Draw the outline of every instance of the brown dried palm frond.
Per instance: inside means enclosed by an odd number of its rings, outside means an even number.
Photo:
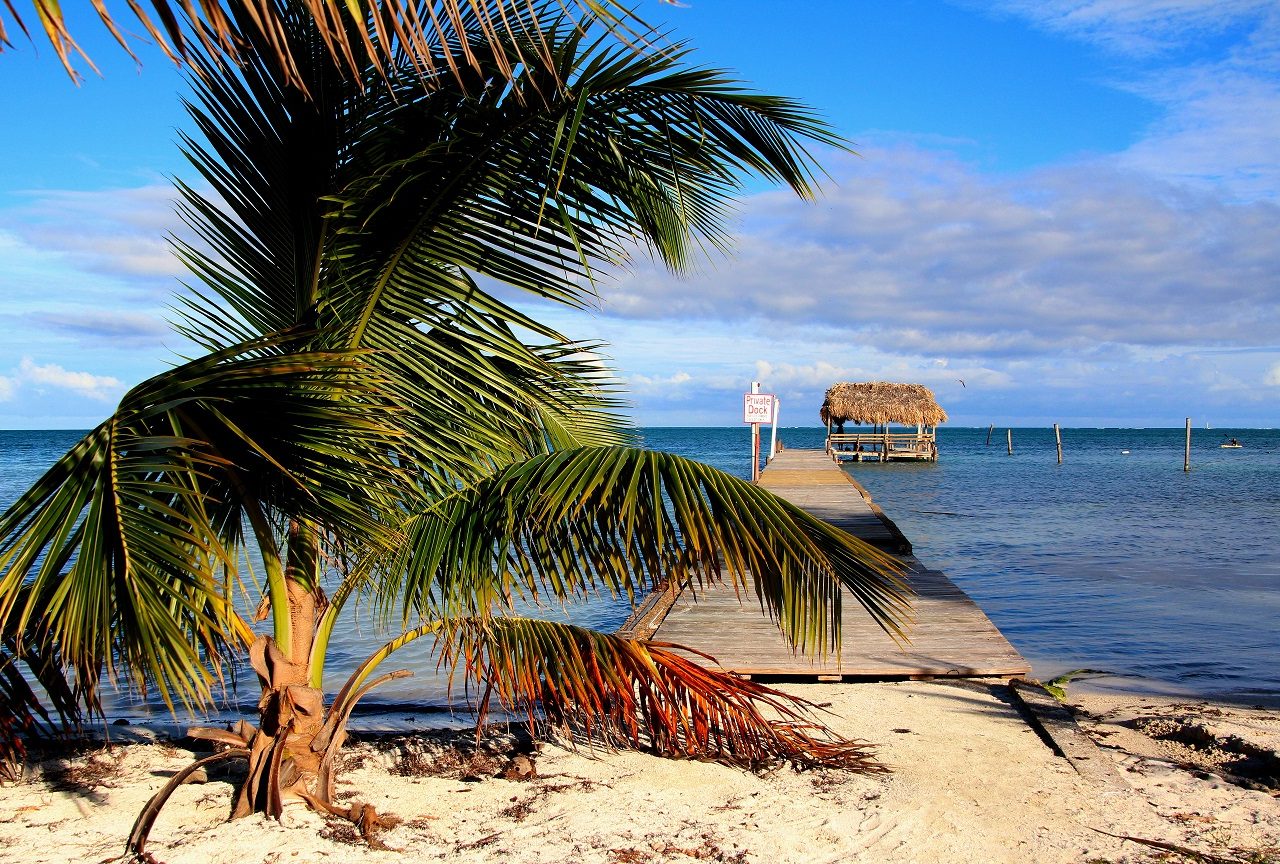
[[[149,38],[175,63],[185,62],[202,52],[238,63],[252,46],[266,46],[290,83],[305,90],[296,58],[285,34],[287,18],[297,14],[313,18],[334,61],[358,79],[369,65],[381,70],[403,57],[427,78],[441,72],[459,76],[462,69],[481,70],[467,40],[455,38],[462,32],[481,32],[492,48],[501,49],[500,73],[509,81],[520,67],[535,63],[551,69],[550,54],[544,51],[531,54],[506,50],[518,45],[543,45],[538,16],[528,15],[529,0],[209,0],[151,0],[154,16],[134,0],[112,7],[107,0],[92,0],[93,8],[116,41],[132,57],[137,58],[120,20],[134,17]],[[33,16],[72,79],[81,77],[72,63],[76,54],[96,72],[97,68],[75,39],[60,0],[31,0]],[[615,30],[625,42],[639,44],[644,27],[618,0],[556,0],[560,11],[575,23],[593,15]],[[6,0],[2,8],[28,40],[32,30],[12,0]],[[4,17],[0,13],[0,51],[11,44]]]
[[[718,669],[710,656],[671,644],[630,640],[554,621],[510,617],[452,622],[443,641],[444,664],[461,666],[469,682],[484,687],[480,723],[493,695],[506,709],[522,713],[535,725],[540,708],[546,718],[570,723],[594,741],[648,750],[662,756],[718,761],[759,771],[789,763],[797,769],[830,768],[875,772],[886,770],[874,759],[869,744],[840,737],[817,720],[813,703]]]

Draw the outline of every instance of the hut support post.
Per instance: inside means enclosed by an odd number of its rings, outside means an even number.
[[[1184,465],[1184,473],[1189,472],[1190,468],[1191,438],[1191,418],[1187,417],[1185,425]]]
[[[1061,465],[1063,462],[1063,452],[1060,425],[1056,423],[1054,425],[1054,430],[1056,442],[1057,458],[1057,464]]]

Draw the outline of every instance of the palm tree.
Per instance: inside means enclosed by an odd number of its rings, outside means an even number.
[[[248,19],[234,22],[247,50],[240,69],[198,53],[191,113],[207,144],[184,138],[188,156],[214,195],[179,187],[199,245],[177,244],[195,278],[178,327],[208,353],[140,385],[0,519],[0,616],[6,640],[32,631],[71,666],[82,702],[93,711],[102,674],[156,690],[170,705],[207,703],[228,663],[246,652],[263,688],[258,724],[198,733],[230,745],[219,757],[250,762],[233,814],[278,813],[289,796],[332,810],[334,759],[354,704],[377,683],[376,666],[407,641],[431,636],[448,664],[511,709],[571,717],[607,740],[745,764],[869,765],[867,750],[813,725],[802,701],[694,663],[670,647],[516,615],[519,599],[564,601],[603,590],[633,598],[659,582],[753,577],[760,600],[799,649],[823,652],[838,644],[840,590],[847,587],[885,628],[897,628],[904,595],[895,561],[761,489],[694,462],[632,448],[609,380],[585,343],[571,341],[484,288],[494,280],[541,302],[590,303],[594,274],[644,247],[678,270],[699,244],[724,245],[723,212],[744,173],[752,170],[808,196],[814,166],[801,141],[841,142],[796,102],[747,92],[719,72],[687,66],[685,49],[638,52],[590,24],[561,17],[555,0],[529,6],[496,48],[481,17],[463,14],[436,53],[469,51],[476,66],[424,83],[411,58],[352,77],[325,52],[325,33],[285,0],[275,5],[305,87],[282,75]],[[364,596],[403,633],[375,651],[330,701],[321,689],[326,651],[342,610]],[[234,608],[250,549],[263,563],[262,633]],[[532,51],[531,32],[550,61],[503,74],[503,52]],[[129,844],[139,855],[167,788],[143,814]],[[358,811],[364,830],[376,828],[376,813]]]

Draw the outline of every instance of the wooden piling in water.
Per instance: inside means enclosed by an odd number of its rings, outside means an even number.
[[[1013,455],[1012,438],[1012,433],[1011,429],[1007,429],[1007,449],[1008,455]]]
[[[1054,425],[1054,430],[1056,442],[1057,460],[1057,464],[1061,465],[1063,462],[1063,452],[1060,425],[1056,423]]]
[[[991,439],[994,427],[994,423],[989,426],[986,442],[986,445],[989,446],[991,442]]]
[[[1184,473],[1189,472],[1190,468],[1191,438],[1191,418],[1186,418],[1185,433],[1184,458]]]

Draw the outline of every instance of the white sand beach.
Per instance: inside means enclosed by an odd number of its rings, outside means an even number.
[[[1082,726],[1116,768],[1116,783],[1084,778],[1048,746],[1003,689],[984,682],[787,685],[783,688],[826,706],[834,729],[874,743],[891,773],[872,775],[782,769],[761,776],[714,764],[670,761],[636,753],[594,752],[544,743],[532,757],[536,777],[508,780],[494,774],[518,775],[505,755],[448,772],[458,762],[412,738],[352,745],[339,798],[364,801],[405,820],[380,838],[386,849],[369,848],[348,824],[290,805],[280,823],[257,817],[226,823],[233,786],[220,777],[180,788],[154,828],[147,851],[168,864],[316,861],[373,862],[694,862],[1108,862],[1194,859],[1125,839],[1122,834],[1195,850],[1223,861],[1280,861],[1280,801],[1274,788],[1280,712],[1134,694],[1071,693]],[[165,742],[130,744],[30,767],[25,780],[0,787],[0,862],[104,861],[120,855],[132,822],[148,796],[191,759],[191,753]],[[1233,769],[1271,777],[1272,788],[1247,788],[1229,778]]]

